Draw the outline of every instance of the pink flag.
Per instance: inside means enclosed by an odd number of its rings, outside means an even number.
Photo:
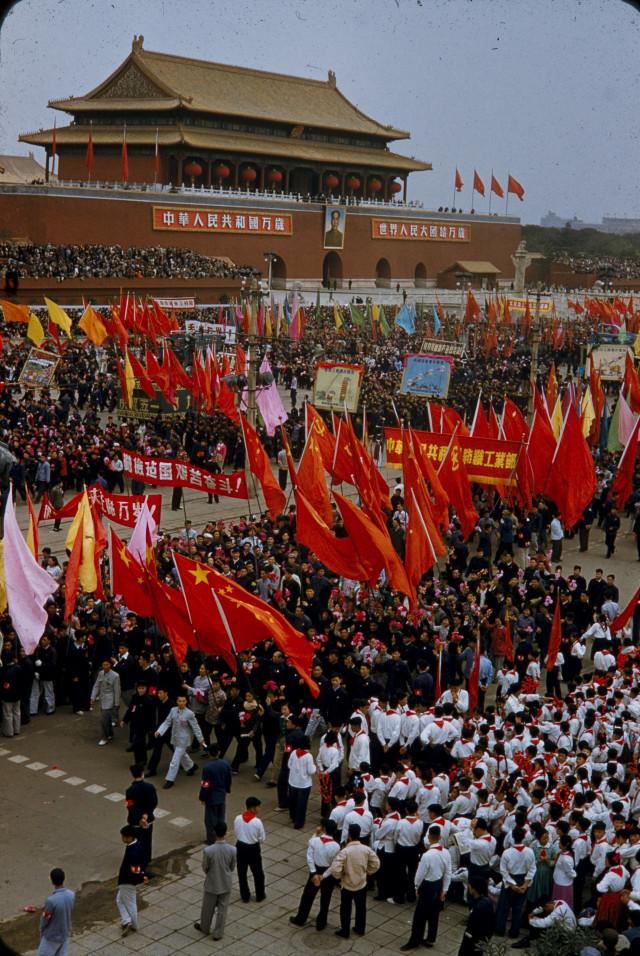
[[[282,424],[287,420],[288,416],[281,399],[274,380],[267,388],[260,388],[257,392],[257,403],[259,410],[264,422],[267,433],[270,437],[274,435],[277,427]],[[260,373],[271,373],[271,367],[266,357],[265,356],[260,367]]]
[[[149,539],[154,546],[157,539],[157,524],[152,515],[149,509],[146,497],[145,501],[140,509],[136,523],[130,540],[127,546],[127,550],[143,565],[143,567],[147,565],[147,546]]]
[[[26,654],[33,654],[44,631],[49,617],[43,607],[50,596],[57,590],[58,586],[54,580],[35,560],[21,533],[16,520],[14,503],[10,498],[7,502],[4,519],[4,569],[8,609],[15,630]]]
[[[300,316],[300,299],[297,292],[295,292],[292,301],[292,319],[289,328],[289,337],[297,342],[301,337]]]
[[[623,446],[627,445],[635,426],[637,416],[631,410],[621,390],[619,398],[618,440]]]

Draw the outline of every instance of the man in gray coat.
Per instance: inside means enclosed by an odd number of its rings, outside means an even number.
[[[176,706],[171,709],[165,720],[158,728],[155,734],[156,738],[161,737],[171,728],[170,741],[174,748],[172,758],[167,772],[163,789],[169,789],[173,786],[181,764],[187,775],[192,777],[197,768],[195,764],[189,755],[188,751],[192,744],[194,736],[200,744],[204,744],[203,735],[194,713],[187,706],[187,695],[179,694],[176,699]]]
[[[236,848],[226,842],[227,825],[223,821],[215,825],[215,842],[204,849],[202,863],[205,879],[200,921],[194,924],[196,930],[208,935],[215,910],[215,921],[212,934],[214,941],[222,938],[226,922],[228,905],[232,886],[232,874],[236,867]]]
[[[100,702],[102,736],[98,745],[103,746],[112,741],[114,736],[113,729],[118,722],[121,691],[119,674],[112,669],[112,661],[107,658],[102,663],[91,693],[92,704]]]

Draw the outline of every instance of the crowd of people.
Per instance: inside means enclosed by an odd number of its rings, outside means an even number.
[[[180,665],[155,620],[138,618],[111,592],[105,563],[106,600],[80,593],[70,622],[64,622],[62,587],[49,604],[47,629],[34,655],[23,653],[6,613],[0,620],[4,638],[0,689],[5,737],[63,707],[83,716],[92,706],[101,714],[99,746],[122,745],[134,755],[133,784],[156,775],[167,790],[198,774],[194,754],[205,756],[200,782],[209,856],[221,856],[212,869],[226,871],[225,882],[210,882],[198,927],[221,937],[235,862],[242,900],[250,900],[249,870],[258,902],[269,892],[259,850],[265,838],[257,795],[234,821],[235,860],[226,839],[225,803],[234,774],[254,775],[256,792],[271,785],[277,807],[296,829],[307,828],[315,791],[319,791],[322,822],[308,843],[309,878],[291,922],[303,927],[319,894],[318,930],[327,927],[333,888],[340,886],[340,937],[365,933],[368,886],[382,904],[414,915],[405,950],[437,942],[439,911],[451,902],[465,900],[472,909],[463,942],[463,956],[476,956],[483,939],[507,934],[522,947],[556,921],[569,929],[581,922],[635,939],[640,922],[640,790],[636,771],[640,733],[640,689],[635,651],[640,634],[638,613],[623,631],[610,630],[622,604],[615,576],[605,565],[587,581],[580,566],[562,565],[563,537],[579,533],[581,551],[595,548],[589,529],[600,524],[615,549],[615,510],[607,494],[616,458],[599,456],[600,489],[575,530],[562,527],[550,503],[537,498],[530,513],[502,500],[486,485],[472,489],[480,520],[466,542],[452,513],[445,559],[422,577],[415,610],[383,580],[375,588],[336,575],[297,540],[295,507],[271,520],[265,513],[219,521],[214,510],[204,526],[160,535],[154,549],[159,577],[177,586],[172,551],[203,561],[279,609],[314,649],[313,678],[321,692],[315,697],[269,636],[239,654],[237,674],[222,660],[191,650]],[[12,475],[17,494],[71,491],[97,480],[117,490],[122,447],[209,465],[223,444],[222,466],[241,467],[245,452],[237,427],[219,414],[141,422],[112,415],[118,390],[112,354],[98,355],[74,338],[62,354],[54,391],[24,391],[14,384],[0,392],[0,438],[17,458]],[[396,393],[407,337],[396,329],[388,339],[373,342],[364,330],[332,327],[332,311],[319,310],[301,342],[271,341],[271,367],[296,400],[287,425],[296,454],[304,443],[303,399],[311,381],[314,341],[323,341],[327,358],[360,358],[366,367],[362,394],[373,448],[383,425],[395,423],[395,412],[418,428],[427,426],[423,403]],[[509,395],[525,406],[530,358],[524,344],[508,359],[456,362],[449,403],[469,417],[478,395]],[[122,871],[121,888],[139,885],[151,858],[150,810],[142,801],[122,834],[137,879]],[[406,524],[401,480],[391,490],[390,536],[402,557]],[[562,642],[554,667],[544,669],[556,602],[560,603]],[[136,929],[135,891],[118,892],[124,935]],[[7,334],[4,367],[18,369],[27,348]],[[40,561],[63,585],[68,563],[44,551]],[[470,704],[469,685],[480,646],[478,702]],[[573,354],[568,348],[552,357],[572,372]],[[629,510],[640,540],[637,485]],[[274,461],[281,444],[260,433]]]
[[[229,259],[204,255],[189,249],[160,246],[150,247],[124,247],[117,245],[79,244],[62,245],[0,242],[0,264],[21,278],[50,278],[59,281],[72,278],[121,278],[125,279],[148,278],[222,278],[252,274],[253,270],[247,267],[236,267]]]
[[[635,279],[640,278],[640,259],[636,257],[626,257],[584,254],[573,254],[560,252],[553,256],[553,261],[568,266],[572,272],[590,275],[594,274],[599,278]]]

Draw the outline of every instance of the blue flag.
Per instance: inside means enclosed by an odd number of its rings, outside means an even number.
[[[287,324],[290,326],[292,321],[292,314],[287,295],[284,298],[284,313]]]
[[[607,450],[609,430],[609,418],[606,398],[605,397],[601,418],[600,425],[599,446],[601,451],[603,452]]]
[[[434,303],[433,308],[434,334],[437,335],[440,333],[441,327],[441,323],[437,308]]]
[[[397,313],[395,319],[395,324],[401,327],[408,334],[413,334],[415,331],[415,306],[413,315],[405,303]]]

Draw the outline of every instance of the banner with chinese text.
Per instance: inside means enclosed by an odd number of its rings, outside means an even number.
[[[470,226],[465,224],[446,224],[420,220],[421,221],[381,219],[371,218],[371,234],[373,239],[390,239],[428,241],[469,242],[471,238]]]
[[[226,208],[154,206],[152,210],[152,226],[154,230],[240,234],[268,234],[293,235],[293,219],[291,214],[283,213],[274,214],[255,211],[240,211]]]
[[[225,497],[238,498],[247,498],[246,480],[244,470],[228,474],[214,474],[190,463],[172,459],[162,459],[145,456],[133,451],[123,450],[124,475],[161,487],[186,487]]]
[[[459,436],[458,440],[462,451],[462,460],[467,470],[470,480],[481,483],[513,483],[515,470],[521,446],[518,442]],[[422,431],[413,431],[414,436],[419,442],[424,454],[437,466],[443,459],[451,439],[451,435]],[[397,427],[384,427],[388,467],[398,467],[402,466],[403,430]]]
[[[149,509],[157,525],[160,525],[162,510],[162,498],[161,494],[137,495],[128,495],[112,494],[98,484],[92,484],[87,490],[90,503],[97,504],[100,512],[115,523],[131,528],[135,526],[140,510],[146,498]],[[75,517],[83,495],[81,491],[66,503],[61,509],[55,509],[51,504],[46,493],[43,497],[38,517],[38,522]]]

